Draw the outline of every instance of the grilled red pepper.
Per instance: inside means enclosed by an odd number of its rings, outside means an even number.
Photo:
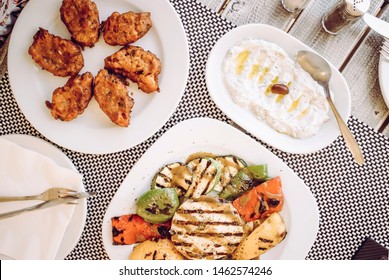
[[[171,237],[169,232],[171,225],[170,221],[159,224],[154,224],[147,222],[141,217],[135,214],[125,215],[111,218],[112,227],[113,245],[128,245],[141,242],[153,238],[162,238]]]
[[[251,221],[263,218],[265,218],[271,214],[271,213],[278,212],[282,209],[284,202],[284,197],[282,191],[282,186],[280,177],[275,177],[261,184],[246,192],[242,195],[233,201],[233,205],[241,216],[245,221]]]

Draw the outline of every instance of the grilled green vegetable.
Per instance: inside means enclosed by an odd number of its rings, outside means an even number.
[[[219,195],[219,197],[229,200],[233,200],[246,191],[254,187],[268,179],[268,175],[267,164],[262,165],[248,166],[243,168],[238,171],[236,175],[232,178],[231,183],[225,187],[223,191]]]
[[[228,156],[220,156],[215,158],[216,161],[220,163],[221,167],[221,173],[220,182],[214,187],[214,191],[218,192],[222,192],[226,186],[230,184],[232,179],[238,172],[241,169],[248,165],[243,160],[235,156],[231,155],[226,155]]]
[[[172,218],[175,212],[179,205],[179,201],[176,189],[174,188],[165,188],[163,189],[155,189],[147,191],[143,195],[138,198],[136,205],[136,213],[140,216],[146,221],[152,223],[162,223]]]

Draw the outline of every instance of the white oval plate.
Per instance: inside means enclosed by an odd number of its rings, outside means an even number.
[[[27,135],[15,134],[3,135],[1,137],[22,147],[39,153],[53,160],[57,164],[62,167],[77,171],[70,159],[61,151],[54,146],[43,140],[42,139]],[[63,239],[61,242],[55,259],[62,260],[70,253],[77,244],[80,238],[84,228],[86,220],[87,206],[87,200],[83,199],[78,201],[76,206],[75,206],[73,214],[68,226],[65,231]],[[81,190],[84,191],[84,186],[81,186]]]
[[[380,56],[379,67],[379,81],[382,94],[382,95],[387,106],[389,109],[389,61],[383,58],[381,54]]]
[[[141,194],[150,189],[151,181],[154,175],[163,165],[176,161],[184,162],[189,155],[198,152],[208,152],[221,155],[233,154],[243,159],[249,164],[259,164],[264,163],[268,164],[269,176],[281,176],[285,201],[284,207],[281,214],[284,219],[287,230],[287,236],[283,242],[262,256],[261,259],[304,259],[309,251],[315,240],[319,224],[319,214],[317,204],[310,190],[296,174],[277,157],[253,139],[229,125],[214,119],[200,118],[184,121],[173,127],[152,145],[130,171],[113,198],[104,216],[102,229],[103,241],[106,251],[111,259],[128,259],[133,247],[128,245],[112,245],[112,238],[111,217],[135,213],[135,201]]]
[[[30,0],[20,15],[15,25],[11,36],[8,57],[8,68],[11,87],[17,102],[22,112],[35,128],[50,140],[63,147],[80,152],[99,154],[116,152],[130,148],[142,142],[159,130],[173,113],[183,95],[189,71],[189,52],[185,33],[181,21],[168,0],[151,1],[123,0],[94,0],[98,7],[101,21],[105,20],[113,11],[124,12],[131,10],[136,12],[145,11],[150,11],[153,26],[147,34],[134,44],[142,47],[153,52],[161,59],[162,71],[159,77],[160,93],[146,94],[137,89],[136,85],[131,83],[129,90],[135,100],[135,104],[131,114],[131,122],[128,128],[120,127],[112,123],[109,119],[100,109],[97,103],[93,97],[86,111],[74,120],[69,122],[54,120],[45,105],[45,100],[51,100],[53,91],[58,87],[63,86],[68,78],[57,77],[39,67],[32,59],[28,53],[28,49],[33,41],[33,36],[41,26],[56,35],[70,39],[70,34],[60,19],[59,9],[62,1],[58,0]],[[103,59],[121,48],[109,46],[105,43],[101,35],[98,43],[92,48],[86,48],[83,52],[85,66],[79,73],[90,71],[94,75],[104,67]]]
[[[281,30],[271,26],[262,24],[250,24],[238,27],[232,30],[219,39],[213,48],[209,56],[206,69],[206,80],[208,89],[213,100],[216,104],[229,118],[248,132],[272,146],[283,151],[291,153],[308,153],[317,151],[331,144],[340,134],[340,132],[335,118],[331,112],[329,112],[330,119],[324,124],[316,135],[303,139],[298,139],[278,132],[262,121],[258,119],[250,112],[237,105],[232,99],[223,79],[222,66],[225,57],[230,48],[240,41],[249,38],[256,38],[266,40],[280,45],[292,59],[300,49],[314,51],[303,43],[290,35]],[[338,70],[330,63],[333,72],[330,84],[330,89],[334,97],[335,104],[342,118],[347,122],[351,109],[351,100],[349,88],[344,78]]]

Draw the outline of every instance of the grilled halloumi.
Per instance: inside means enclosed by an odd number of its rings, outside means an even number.
[[[223,259],[228,257],[233,253],[240,243],[244,234],[244,223],[234,207],[227,201],[216,197],[208,196],[201,196],[198,198],[192,198],[183,203],[177,210],[172,220],[171,232],[172,236],[171,239],[179,252],[189,259]]]
[[[286,230],[285,226],[281,217],[278,213],[273,213],[250,234],[242,240],[239,246],[232,255],[233,259],[242,260],[247,260],[257,258],[269,250],[277,245],[285,238],[286,234]]]

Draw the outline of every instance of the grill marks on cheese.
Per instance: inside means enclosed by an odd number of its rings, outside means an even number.
[[[199,196],[201,197],[189,199],[180,206],[173,217],[171,230],[172,232],[172,241],[180,253],[190,259],[222,259],[230,256],[239,245],[244,235],[244,223],[234,207],[227,201],[216,197],[206,196]]]

